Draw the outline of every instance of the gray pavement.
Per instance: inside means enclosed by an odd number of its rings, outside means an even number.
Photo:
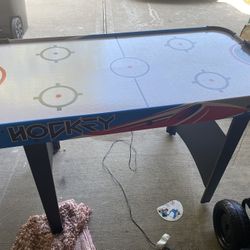
[[[25,37],[35,37],[58,36],[86,34],[119,32],[140,30],[161,29],[178,28],[213,25],[226,27],[238,33],[241,31],[242,27],[247,21],[249,17],[226,3],[219,3],[215,0],[153,0],[149,1],[143,0],[83,0],[70,1],[64,0],[57,0],[53,1],[43,0],[37,0],[35,1],[27,0],[27,7],[29,23],[29,29]]]
[[[137,152],[137,173],[132,173],[127,167],[129,148],[127,144],[117,144],[108,159],[107,163],[124,187],[129,199],[135,219],[154,242],[158,241],[163,233],[168,232],[171,236],[169,247],[176,250],[215,250],[220,249],[215,238],[212,225],[212,212],[215,202],[224,198],[230,198],[240,201],[249,195],[247,187],[250,178],[249,159],[250,136],[247,130],[211,202],[202,206],[199,202],[204,188],[196,166],[185,145],[178,136],[172,138],[166,135],[165,128],[134,132],[134,146]],[[38,37],[61,36],[143,30],[177,28],[212,25],[217,25],[225,27],[239,33],[249,17],[226,3],[218,3],[214,0],[119,0],[77,0],[73,1],[67,0],[27,0],[27,5],[29,28],[25,36],[27,38]],[[79,202],[84,202],[93,209],[90,225],[90,230],[95,244],[98,250],[143,250],[152,249],[140,232],[130,221],[126,204],[119,189],[102,168],[101,161],[113,141],[117,139],[122,139],[129,143],[131,136],[130,132],[114,135],[72,140],[62,142],[62,150],[55,156],[53,169],[56,187],[59,200],[74,199]],[[0,250],[9,249],[19,228],[27,219],[31,215],[44,213],[22,148],[0,149]],[[171,223],[161,220],[155,209],[171,199],[177,199],[181,201],[184,207],[184,216],[179,222]],[[219,122],[223,129],[227,129],[229,120]]]

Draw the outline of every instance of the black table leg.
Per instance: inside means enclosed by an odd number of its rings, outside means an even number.
[[[53,146],[53,154],[56,154],[60,149],[60,142],[58,141],[54,141],[56,142],[52,142]]]
[[[240,139],[250,119],[250,112],[234,117],[226,135],[223,132],[216,122],[212,121],[186,125],[180,125],[176,127],[170,127],[167,132],[171,134],[177,132],[185,143],[191,153],[199,171],[205,186],[205,190],[202,198],[201,203],[209,202],[213,195],[235,150]]]
[[[172,126],[166,128],[166,132],[170,134],[168,135],[175,135],[177,131],[177,127],[174,126],[170,127]]]
[[[233,154],[242,135],[247,125],[250,118],[250,113],[245,114],[234,117],[232,121],[225,139],[225,142],[222,149],[220,154],[216,162],[214,169],[206,186],[206,188],[201,200],[201,203],[209,202],[211,199],[220,180],[223,175],[226,168]]]
[[[37,144],[25,146],[24,147],[25,152],[33,175],[40,197],[48,220],[51,230],[52,234],[57,234],[62,231],[62,227],[59,210],[55,188],[51,169],[53,157],[53,143],[47,143],[45,144]]]

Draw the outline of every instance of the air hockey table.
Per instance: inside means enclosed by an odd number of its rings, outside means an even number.
[[[178,133],[187,145],[196,163],[205,187],[201,202],[209,202],[249,121],[250,93],[250,47],[248,42],[242,40],[229,30],[219,27],[203,27],[199,28],[93,35],[88,36],[15,40],[0,40],[0,104],[1,108],[0,125],[0,148],[23,146],[46,214],[53,234],[62,230],[55,188],[51,169],[53,152],[53,145],[58,147],[58,141],[88,136],[93,136],[160,127],[167,127],[167,131],[172,135]],[[228,131],[225,135],[217,124],[216,119],[233,118]]]

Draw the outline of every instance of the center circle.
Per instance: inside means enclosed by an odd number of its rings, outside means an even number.
[[[121,58],[117,59],[111,63],[110,68],[113,73],[119,76],[129,78],[135,78],[140,77],[148,73],[148,72],[150,68],[147,62],[144,61],[140,59],[131,57],[124,57],[126,58]]]

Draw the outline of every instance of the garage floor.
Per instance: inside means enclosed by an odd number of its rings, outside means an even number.
[[[214,203],[224,198],[231,198],[240,201],[249,195],[248,189],[250,177],[249,165],[250,135],[247,129],[211,202],[203,205],[199,204],[204,188],[193,159],[179,136],[171,137],[165,133],[165,128],[133,132],[133,146],[135,150],[132,155],[132,165],[136,156],[137,172],[130,171],[128,167],[129,153],[129,145],[132,134],[128,133],[114,135],[72,140],[62,142],[62,149],[54,158],[54,164],[53,169],[56,187],[59,200],[74,199],[78,202],[84,202],[93,209],[90,225],[90,230],[95,244],[98,250],[145,250],[152,249],[141,233],[131,222],[125,201],[118,187],[104,170],[101,163],[103,158],[113,141],[120,139],[125,141],[115,145],[106,162],[109,167],[122,184],[127,194],[135,220],[145,231],[153,242],[157,242],[165,231],[171,235],[169,243],[170,248],[174,250],[215,250],[220,249],[215,238],[212,225],[212,214]],[[177,28],[212,25],[223,26],[232,30],[239,34],[244,25],[249,20],[249,15],[243,13],[229,4],[212,0],[82,0],[71,1],[67,0],[27,0],[29,27],[25,38],[103,33],[143,30]],[[22,148],[0,149],[0,250],[9,249],[20,226],[25,223],[30,215],[44,213]],[[184,216],[177,222],[167,222],[160,218],[156,211],[157,207],[172,199],[180,200],[184,208]],[[221,126],[226,130],[230,120],[220,121]]]

